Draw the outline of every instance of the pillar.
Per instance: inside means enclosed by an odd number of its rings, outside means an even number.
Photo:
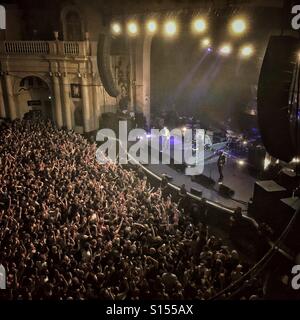
[[[62,106],[61,99],[61,94],[58,77],[54,76],[53,77],[53,87],[55,103],[55,118],[57,127],[60,128],[63,126]]]
[[[136,82],[136,76],[135,72],[136,68],[135,63],[136,65],[135,58],[135,53],[136,53],[134,49],[136,44],[134,40],[130,38],[128,43],[129,49],[130,69],[130,89],[129,87],[130,93],[130,101],[129,110],[132,111],[137,111],[135,110],[136,106],[136,86],[135,88]]]
[[[61,85],[62,83],[63,100],[63,106],[65,118],[65,126],[66,126],[68,130],[71,130],[73,128],[72,123],[71,107],[70,100],[70,85],[68,80],[67,75],[63,75],[62,78]]]
[[[6,112],[5,107],[3,93],[2,84],[2,80],[0,77],[0,117],[5,118],[6,118]]]
[[[95,122],[94,120],[95,129],[98,129],[99,125],[99,121],[101,113],[100,105],[99,100],[99,87],[98,85],[94,85],[93,88],[93,98],[94,110],[94,114]]]
[[[135,75],[136,73],[136,94],[135,92],[136,98],[136,104],[137,110],[143,112],[146,119],[148,126],[150,122],[150,76],[151,50],[152,36],[146,36],[139,39],[136,46]]]
[[[6,87],[7,92],[7,96],[9,112],[9,117],[11,120],[15,120],[17,118],[17,114],[16,109],[14,97],[13,93],[13,89],[11,77],[10,75],[4,75]]]
[[[81,81],[82,87],[82,91],[83,109],[83,113],[84,127],[84,131],[87,132],[91,131],[92,130],[91,125],[92,127],[92,117],[90,105],[89,100],[89,85],[86,76],[83,76]]]

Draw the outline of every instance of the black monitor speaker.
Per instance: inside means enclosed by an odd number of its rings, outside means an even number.
[[[201,174],[200,175],[194,176],[192,176],[191,180],[202,185],[208,189],[213,188],[216,183],[212,178],[205,176],[207,175]]]
[[[227,198],[231,198],[233,197],[235,193],[234,190],[233,190],[227,186],[223,184],[220,184],[219,190],[219,194],[224,197]]]
[[[204,193],[200,190],[195,188],[191,188],[191,194],[195,195],[196,196],[201,198],[203,194]]]

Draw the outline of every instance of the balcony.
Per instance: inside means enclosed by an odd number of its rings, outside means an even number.
[[[88,42],[84,41],[75,42],[67,41],[2,41],[0,44],[0,55],[21,56],[31,55],[38,56],[59,56],[64,57],[68,56],[75,57],[82,57],[90,55],[90,46]]]

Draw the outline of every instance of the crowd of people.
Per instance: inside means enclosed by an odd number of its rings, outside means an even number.
[[[58,300],[97,299],[132,300],[145,299],[209,299],[243,275],[249,267],[241,259],[238,252],[229,248],[218,238],[210,234],[207,226],[201,223],[193,225],[189,214],[159,188],[153,189],[145,177],[141,178],[138,172],[114,163],[98,164],[96,160],[96,145],[88,142],[84,137],[71,131],[59,130],[49,121],[17,120],[2,124],[0,134],[0,262],[6,270],[7,282],[7,299],[53,299]],[[245,299],[258,299],[260,294],[249,292]],[[228,298],[228,293],[220,298]]]

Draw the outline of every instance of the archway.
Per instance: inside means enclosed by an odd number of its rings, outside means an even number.
[[[54,121],[55,116],[55,112],[52,103],[53,98],[50,89],[48,85],[45,81],[40,78],[36,76],[27,76],[20,80],[18,89],[17,94],[17,102],[19,117],[23,118],[25,114],[29,112],[34,113],[40,116],[45,119],[50,119]]]

